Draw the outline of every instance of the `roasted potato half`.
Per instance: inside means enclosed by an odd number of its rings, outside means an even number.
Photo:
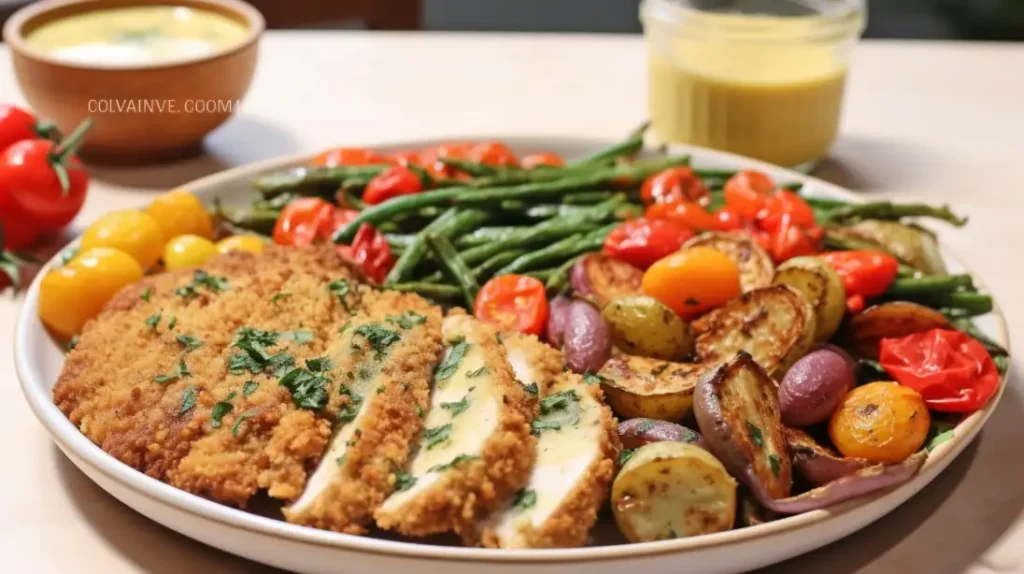
[[[731,359],[739,351],[745,351],[767,372],[780,379],[793,363],[809,351],[814,342],[815,328],[814,311],[806,298],[787,285],[773,285],[745,293],[740,297],[708,313],[692,323],[691,327],[696,337],[696,350],[701,363],[720,363]]]
[[[707,232],[692,238],[683,244],[682,249],[686,249],[697,246],[703,246],[710,247],[725,254],[739,266],[741,290],[745,292],[770,285],[775,272],[775,268],[771,257],[758,245],[748,238],[734,234],[719,232]]]
[[[692,411],[694,389],[700,374],[710,368],[700,364],[685,364],[629,355],[620,355],[609,359],[599,373],[606,402],[620,418],[646,418],[674,422],[680,421]]]
[[[854,316],[849,323],[848,339],[853,350],[862,357],[876,360],[879,355],[879,346],[881,338],[896,338],[936,328],[951,328],[949,321],[941,312],[916,303],[900,301],[875,305]]]
[[[914,268],[931,275],[945,275],[947,270],[934,234],[925,229],[893,221],[877,220],[863,220],[847,228],[858,236],[881,246],[890,253]]]
[[[697,446],[678,442],[657,442],[640,447],[619,472],[612,486],[611,504],[618,527],[629,542],[644,542],[714,533],[731,529],[735,522],[737,484],[724,467],[711,453]]]
[[[609,327],[614,345],[627,353],[664,360],[678,360],[693,352],[694,343],[689,326],[675,312],[653,297],[642,295],[629,295],[615,298],[602,309],[602,316]]]
[[[814,339],[819,342],[828,340],[838,329],[845,314],[846,293],[842,280],[834,269],[821,258],[810,256],[792,258],[780,265],[775,274],[773,283],[787,285],[805,297],[814,309],[815,315],[815,328]]]

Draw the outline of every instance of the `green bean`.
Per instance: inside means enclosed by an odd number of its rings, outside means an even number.
[[[455,247],[462,248],[473,247],[486,244],[495,241],[502,241],[517,233],[522,233],[530,228],[523,226],[503,226],[501,227],[481,227],[468,234],[458,238],[454,243]]]
[[[587,210],[591,206],[579,205],[540,204],[530,207],[525,210],[526,217],[533,219],[548,219],[554,217],[568,215]]]
[[[561,265],[547,278],[546,285],[546,290],[549,295],[557,294],[563,291],[568,286],[569,272],[573,265],[583,256],[582,254],[568,259]]]
[[[414,236],[413,240],[406,248],[405,252],[397,260],[385,279],[385,284],[398,283],[410,275],[423,258],[427,251],[426,235],[439,232],[451,224],[459,214],[456,208],[451,208],[429,224],[419,233]]]
[[[969,288],[973,287],[972,277],[966,273],[957,275],[904,278],[898,278],[892,282],[884,294],[890,297],[903,297],[926,296],[948,293],[955,291],[959,288]]]
[[[256,232],[266,235],[271,233],[280,214],[280,210],[270,209],[241,209],[228,212],[217,197],[214,201],[214,216],[226,222],[234,228]]]
[[[989,337],[976,326],[969,318],[963,317],[948,317],[955,328],[970,336],[975,339],[985,347],[992,356],[1003,355],[1008,355],[1008,351],[998,343]]]
[[[825,198],[810,196],[801,193],[801,198],[809,204],[812,208],[815,207],[825,209],[834,209],[848,206],[851,204],[847,201],[829,198]]]
[[[871,250],[875,251],[884,250],[878,245],[873,242],[842,236],[835,233],[831,230],[826,230],[825,242],[825,246],[830,249],[841,250]]]
[[[991,296],[973,291],[958,291],[954,292],[938,294],[927,298],[927,303],[934,308],[949,308],[961,310],[967,316],[981,315],[990,312],[993,308],[993,304]]]
[[[902,278],[917,278],[925,276],[921,271],[900,262],[898,269],[898,273],[897,277]]]
[[[384,235],[389,246],[393,249],[398,248],[408,248],[415,240],[415,234],[397,234],[389,233]]]
[[[577,168],[596,164],[600,165],[612,163],[620,157],[624,157],[633,156],[642,149],[643,143],[644,135],[650,125],[649,120],[636,128],[630,133],[626,140],[613,145],[592,155],[570,163],[568,168]]]
[[[953,213],[946,204],[938,207],[926,204],[896,204],[886,201],[852,204],[835,210],[829,218],[833,221],[840,221],[850,219],[871,219],[898,220],[903,217],[930,217],[945,221],[957,227],[961,227],[967,223],[967,218],[962,218]]]
[[[557,272],[557,268],[542,269],[544,270],[528,271],[523,274],[525,275],[537,279],[544,283],[546,283],[553,273]]]
[[[993,357],[993,361],[996,365],[997,371],[1000,375],[1005,375],[1009,367],[1009,359],[1008,355],[997,355]]]
[[[337,196],[340,207],[349,207],[356,210],[361,210],[365,208],[365,203],[358,197],[348,189],[341,189],[337,195]]]
[[[469,265],[477,265],[501,252],[525,245],[539,244],[557,240],[572,234],[590,231],[596,228],[597,225],[578,215],[550,219],[540,223],[521,234],[517,234],[500,241],[496,241],[468,249],[461,254]]]
[[[486,177],[499,175],[506,171],[515,170],[519,168],[511,168],[495,166],[472,161],[450,158],[439,158],[439,161],[445,165],[466,173],[473,177]]]
[[[496,254],[471,270],[472,274],[478,281],[487,279],[491,277],[495,271],[501,268],[527,252],[525,250],[515,249]]]
[[[350,241],[360,226],[364,223],[370,223],[378,226],[400,214],[416,211],[424,207],[445,205],[461,193],[465,193],[467,188],[463,187],[451,187],[398,197],[370,207],[362,211],[353,221],[337,230],[332,238],[335,243],[344,243]]]
[[[693,171],[696,176],[702,179],[722,180],[723,182],[729,179],[738,173],[738,170],[724,169],[698,168],[693,168]]]
[[[560,261],[573,256],[575,246],[583,240],[584,234],[578,233],[567,237],[538,250],[527,253],[517,258],[507,265],[496,272],[495,276],[522,272]]]
[[[593,204],[607,200],[612,196],[614,192],[606,191],[586,191],[567,194],[562,198],[563,204],[570,205],[586,205]]]
[[[304,187],[325,185],[340,186],[345,179],[356,178],[372,177],[388,169],[393,166],[381,164],[382,165],[350,166],[324,167],[298,167],[259,176],[253,180],[252,185],[266,196],[270,197],[288,191]]]
[[[477,294],[480,288],[465,262],[459,255],[448,239],[436,234],[429,234],[426,238],[427,243],[448,274],[457,282],[461,290],[468,309],[472,309]]]
[[[401,292],[416,293],[422,296],[434,299],[449,300],[455,299],[462,293],[460,288],[455,286],[443,284],[434,284],[418,282],[412,282],[408,283],[397,283],[388,285],[388,289]]]

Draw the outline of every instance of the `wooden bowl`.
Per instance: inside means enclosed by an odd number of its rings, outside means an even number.
[[[25,98],[40,117],[53,121],[66,134],[87,116],[93,117],[95,123],[80,154],[84,159],[103,163],[142,164],[176,159],[199,153],[203,137],[227,120],[237,108],[248,89],[256,66],[259,39],[265,27],[264,19],[255,8],[239,0],[48,0],[29,5],[14,14],[3,27],[3,38],[11,48],[15,73]],[[165,5],[169,4],[216,12],[244,24],[249,33],[242,42],[201,57],[164,63],[133,65],[69,62],[56,59],[26,45],[25,36],[50,21],[93,10],[146,5]]]

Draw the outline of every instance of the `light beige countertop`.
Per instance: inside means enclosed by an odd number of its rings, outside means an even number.
[[[142,204],[158,192],[219,169],[286,153],[316,150],[325,146],[466,135],[557,135],[617,139],[645,117],[645,52],[640,38],[627,36],[374,34],[347,32],[269,33],[263,43],[256,80],[238,115],[207,139],[207,156],[169,167],[140,169],[97,169],[78,226],[111,209]],[[1017,353],[1024,353],[1024,298],[1019,295],[1024,276],[1020,254],[1024,220],[1024,45],[867,41],[856,48],[841,137],[817,175],[869,195],[947,202],[972,219],[964,230],[942,229],[942,236],[992,288],[1008,318]],[[9,290],[0,295],[0,432],[11,449],[0,461],[0,571],[48,573],[197,572],[266,572],[263,567],[211,549],[148,521],[98,489],[63,456],[31,414],[20,393],[12,362],[12,329],[21,301]],[[1001,404],[976,442],[923,492],[870,527],[842,541],[765,571],[774,573],[855,572],[890,574],[968,572],[1024,572],[1024,391],[1019,360]],[[0,102],[22,102],[5,48],[0,45]]]

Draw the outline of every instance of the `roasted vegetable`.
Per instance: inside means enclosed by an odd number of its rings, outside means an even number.
[[[745,527],[754,526],[768,522],[777,518],[777,513],[768,510],[756,500],[746,487],[742,487],[739,492],[738,497],[737,522],[737,527]]]
[[[631,542],[645,542],[721,532],[733,528],[736,509],[736,482],[717,459],[704,449],[693,445],[676,442],[660,442],[640,447],[623,467],[613,483],[611,503],[617,525],[625,538]]]
[[[656,299],[643,295],[627,295],[615,299],[605,306],[602,312],[602,316],[608,324],[615,346],[627,353],[664,360],[678,360],[693,352],[694,341],[687,324],[669,308]]]
[[[598,307],[603,307],[619,296],[639,294],[643,273],[640,269],[621,261],[615,260],[601,253],[590,253],[579,258],[573,266],[570,272],[570,284],[576,293],[590,298],[597,303]]]
[[[860,458],[850,458],[842,457],[833,450],[821,444],[804,431],[796,428],[786,427],[784,433],[788,445],[794,468],[805,480],[813,486],[820,486],[856,472],[871,465],[871,462]]]
[[[557,348],[561,348],[569,308],[572,300],[562,295],[558,295],[550,301],[549,308],[549,314],[545,332],[547,342]]]
[[[843,398],[856,382],[856,377],[852,362],[847,358],[830,349],[817,349],[799,359],[787,372],[780,385],[778,391],[782,420],[786,425],[798,427],[810,426],[827,420]]]
[[[816,322],[814,340],[819,341],[828,340],[838,329],[846,312],[846,294],[842,279],[830,265],[820,258],[811,256],[793,258],[780,265],[772,282],[789,286],[805,297],[814,309]]]
[[[788,497],[792,482],[792,467],[782,426],[774,382],[747,352],[740,352],[734,358],[703,376],[698,383],[695,396],[694,413],[700,431],[709,448],[735,477],[748,487],[756,498],[767,506],[771,500]]]
[[[716,232],[707,232],[690,239],[683,246],[683,250],[698,246],[710,247],[725,254],[736,263],[739,269],[741,289],[745,292],[770,285],[775,272],[775,268],[771,258],[762,248],[748,238],[735,234]]]
[[[905,263],[924,273],[932,275],[944,275],[947,271],[934,234],[920,227],[902,224],[898,222],[869,219],[857,223],[847,228],[858,237],[876,244]]]
[[[897,338],[918,332],[938,328],[950,328],[949,320],[940,312],[916,303],[899,301],[875,305],[852,317],[849,323],[849,340],[854,351],[863,358],[877,359],[879,355],[879,343],[882,338]]]
[[[922,447],[927,437],[930,424],[930,415],[923,398],[917,391],[894,382],[874,382],[856,388],[845,396],[829,421],[829,435],[834,445],[844,456],[862,458],[875,463],[892,463],[901,462]]]
[[[682,442],[704,447],[703,441],[700,434],[684,426],[664,421],[647,418],[633,418],[619,423],[618,432],[623,448],[638,448],[646,444],[665,441]]]
[[[722,362],[730,359],[739,351],[746,351],[766,371],[780,378],[791,365],[812,347],[815,327],[813,310],[807,300],[790,287],[783,285],[774,285],[752,291],[701,317],[691,325],[696,338],[696,350],[701,362]]]
[[[598,372],[610,357],[611,343],[608,326],[598,311],[585,301],[576,300],[571,302],[567,311],[563,337],[563,350],[566,363],[575,373]]]
[[[686,417],[692,411],[694,389],[700,374],[708,370],[709,366],[698,364],[685,364],[627,355],[619,355],[609,360],[600,371],[606,401],[616,414],[624,418],[641,417],[676,422]]]

